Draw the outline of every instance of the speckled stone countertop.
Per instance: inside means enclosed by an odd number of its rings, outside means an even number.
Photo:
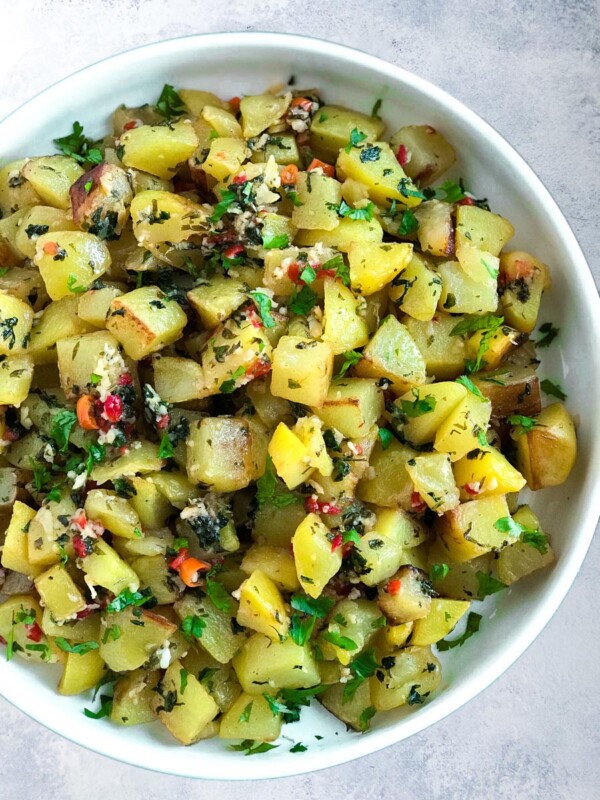
[[[600,281],[598,198],[600,194],[600,7],[597,0],[465,0],[381,0],[371,3],[349,0],[315,3],[310,0],[246,0],[228,3],[210,0],[4,0],[0,38],[0,118],[55,80],[104,57],[144,43],[186,34],[227,30],[269,30],[311,34],[363,49],[417,73],[449,91],[495,126],[530,163],[563,209]],[[154,800],[198,798],[264,800],[279,797],[378,800],[589,800],[600,797],[600,640],[598,625],[598,575],[600,571],[600,542],[597,538],[571,591],[551,623],[518,662],[488,690],[442,722],[407,741],[360,761],[307,776],[251,784],[201,783],[151,773],[111,761],[68,743],[0,700],[0,797],[10,800],[123,800]]]

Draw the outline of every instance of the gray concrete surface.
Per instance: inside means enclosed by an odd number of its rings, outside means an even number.
[[[461,3],[427,0],[363,2],[350,0],[316,3],[309,0],[248,0],[228,3],[210,0],[3,0],[0,33],[0,117],[56,79],[101,58],[143,43],[185,34],[229,30],[274,30],[305,33],[359,47],[401,65],[442,86],[493,124],[531,164],[560,204],[581,243],[599,282],[600,248],[598,236],[598,197],[600,193],[600,6],[593,0],[465,0]],[[70,800],[195,798],[260,800],[309,797],[336,800],[522,800],[589,800],[600,797],[600,668],[598,577],[600,570],[600,541],[596,540],[571,592],[549,626],[514,667],[482,695],[443,722],[408,741],[349,765],[302,777],[252,784],[203,783],[157,775],[110,761],[63,741],[0,700],[0,797],[12,800]]]

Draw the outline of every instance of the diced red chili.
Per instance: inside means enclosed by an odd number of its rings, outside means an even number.
[[[178,550],[178,555],[173,558],[169,563],[169,567],[174,570],[178,570],[182,563],[188,558],[189,554],[188,548],[182,548]]]
[[[332,540],[331,547],[331,552],[335,552],[336,549],[342,545],[343,541],[342,535],[341,533],[337,533]]]
[[[35,643],[40,642],[43,636],[43,632],[36,621],[30,624],[26,624],[24,627],[27,632],[27,638]]]
[[[236,96],[229,99],[229,104],[233,113],[236,114],[239,112],[240,108],[241,97]]]
[[[408,159],[408,153],[407,149],[404,144],[401,144],[398,149],[396,156],[398,161],[403,168],[406,164]]]
[[[246,376],[252,380],[259,377],[263,376],[267,374],[271,371],[271,363],[268,361],[257,360],[254,364],[246,368]]]
[[[245,184],[247,180],[247,176],[245,172],[243,172],[233,177],[233,178],[232,182],[237,185]]]
[[[386,585],[385,589],[387,593],[394,596],[399,594],[401,590],[401,579],[392,579]]]
[[[246,311],[246,316],[248,320],[249,320],[253,327],[259,329],[263,327],[263,323],[254,307],[249,307]]]
[[[297,282],[299,277],[300,271],[300,266],[297,262],[293,262],[288,268],[287,273],[288,277],[294,282]]]
[[[475,205],[474,201],[471,197],[465,197],[458,201],[458,205],[467,206],[471,206]]]
[[[328,269],[319,269],[316,273],[316,279],[323,279],[327,277],[332,278],[336,278],[336,270]]]
[[[124,130],[129,130],[133,129],[137,127],[137,120],[133,119],[126,122],[124,126]]]
[[[223,254],[227,259],[232,259],[244,253],[245,249],[243,245],[238,243],[231,245],[225,249]]]
[[[418,512],[424,511],[427,506],[425,502],[419,493],[415,491],[416,492],[412,492],[410,501],[412,509]]]
[[[304,505],[307,512],[312,513],[318,513],[326,515],[333,515],[340,514],[342,509],[327,502],[321,502],[309,496],[305,501]]]
[[[124,386],[129,385],[132,383],[132,377],[130,373],[128,372],[123,372],[119,377],[118,381],[118,385],[120,386]]]
[[[75,534],[72,541],[74,550],[77,557],[82,558],[86,558],[89,554],[88,547],[83,539],[80,534]]]
[[[170,422],[170,414],[165,414],[158,417],[156,421],[156,426],[158,430],[165,430],[168,426]]]
[[[119,395],[111,394],[106,398],[103,411],[105,416],[110,422],[115,423],[121,419],[123,412],[123,400]]]
[[[48,241],[43,246],[43,251],[45,254],[54,256],[58,254],[59,248],[56,242]]]
[[[479,494],[481,490],[481,486],[480,482],[469,482],[464,485],[465,492],[471,496],[475,496]]]

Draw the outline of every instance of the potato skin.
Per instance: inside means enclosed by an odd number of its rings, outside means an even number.
[[[102,163],[82,175],[70,188],[70,196],[74,223],[83,230],[94,234],[100,238],[110,240],[118,239],[129,216],[129,208],[133,195],[133,191],[130,178],[126,171],[114,164]]]

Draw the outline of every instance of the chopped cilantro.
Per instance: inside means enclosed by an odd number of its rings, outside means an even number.
[[[148,604],[155,604],[156,601],[150,588],[140,590],[133,592],[127,588],[117,595],[106,607],[106,613],[116,613],[130,606],[139,607]]]
[[[478,397],[483,400],[485,399],[483,395],[477,386],[465,375],[463,375],[456,379],[456,382],[462,385],[470,392]]]
[[[541,380],[540,386],[543,392],[548,395],[555,397],[559,400],[564,401],[567,399],[567,395],[559,384],[553,382],[548,379]]]
[[[156,111],[163,117],[168,120],[181,115],[185,113],[186,109],[184,102],[171,84],[165,84],[155,105]]]
[[[56,637],[54,641],[61,650],[67,653],[80,655],[84,655],[90,651],[99,649],[98,643],[94,641],[88,641],[72,645],[64,637]]]
[[[534,418],[530,416],[516,414],[507,416],[507,422],[514,427],[520,429],[517,434],[522,435],[530,431],[535,427],[541,424]]]
[[[278,508],[282,508],[301,501],[300,496],[287,490],[284,484],[279,480],[270,455],[268,455],[266,461],[264,474],[256,481],[257,492],[256,498],[259,508],[265,505],[270,505]]]
[[[392,433],[389,429],[380,427],[378,430],[378,436],[380,440],[383,450],[386,450],[390,445],[394,437]]]
[[[542,334],[541,338],[537,339],[535,343],[537,347],[548,347],[558,335],[561,329],[553,326],[552,322],[542,323],[539,329],[539,333]]]
[[[99,165],[103,159],[102,152],[97,148],[91,147],[92,143],[91,140],[85,137],[83,131],[83,127],[78,121],[74,121],[71,134],[53,140],[61,152],[65,155],[72,158],[81,164]]]
[[[482,599],[488,596],[507,588],[507,585],[502,582],[491,575],[482,571],[477,571],[476,576],[479,586],[479,595]]]
[[[299,291],[295,290],[290,299],[289,307],[292,312],[299,315],[308,315],[317,302],[318,298],[315,292],[308,286],[305,285]]]
[[[204,629],[206,628],[206,623],[205,619],[197,615],[187,615],[182,620],[180,628],[187,637],[193,637],[199,639],[202,637]]]
[[[344,361],[342,366],[337,376],[339,378],[343,377],[347,373],[349,369],[357,364],[362,358],[362,353],[353,350],[351,351],[347,351],[343,353]]]
[[[406,400],[401,400],[401,406],[402,412],[406,417],[415,418],[431,412],[436,408],[436,401],[435,397],[431,395],[427,395],[421,398],[417,395],[414,401]]]
[[[271,313],[272,302],[270,297],[264,292],[259,290],[249,291],[249,295],[257,306],[261,319],[266,328],[271,328],[275,327],[276,323]]]
[[[77,419],[76,413],[68,409],[64,409],[53,417],[50,434],[56,443],[61,453],[65,452],[69,445],[69,437]]]
[[[449,566],[445,563],[435,563],[430,568],[429,576],[431,581],[439,581],[444,579],[448,575],[449,571]]]
[[[172,458],[174,454],[174,448],[172,444],[168,433],[166,432],[162,434],[162,435],[158,451],[158,458]]]
[[[367,138],[367,135],[361,132],[356,128],[351,131],[349,143],[344,148],[346,153],[350,153],[351,149],[357,146]]]
[[[263,247],[266,249],[283,249],[289,246],[289,238],[287,234],[282,234],[278,235],[263,236],[262,239]]]
[[[443,639],[437,642],[437,647],[439,651],[446,651],[453,648],[462,646],[473,634],[479,631],[482,616],[474,612],[470,612],[467,619],[465,632],[458,638],[450,641]]]

